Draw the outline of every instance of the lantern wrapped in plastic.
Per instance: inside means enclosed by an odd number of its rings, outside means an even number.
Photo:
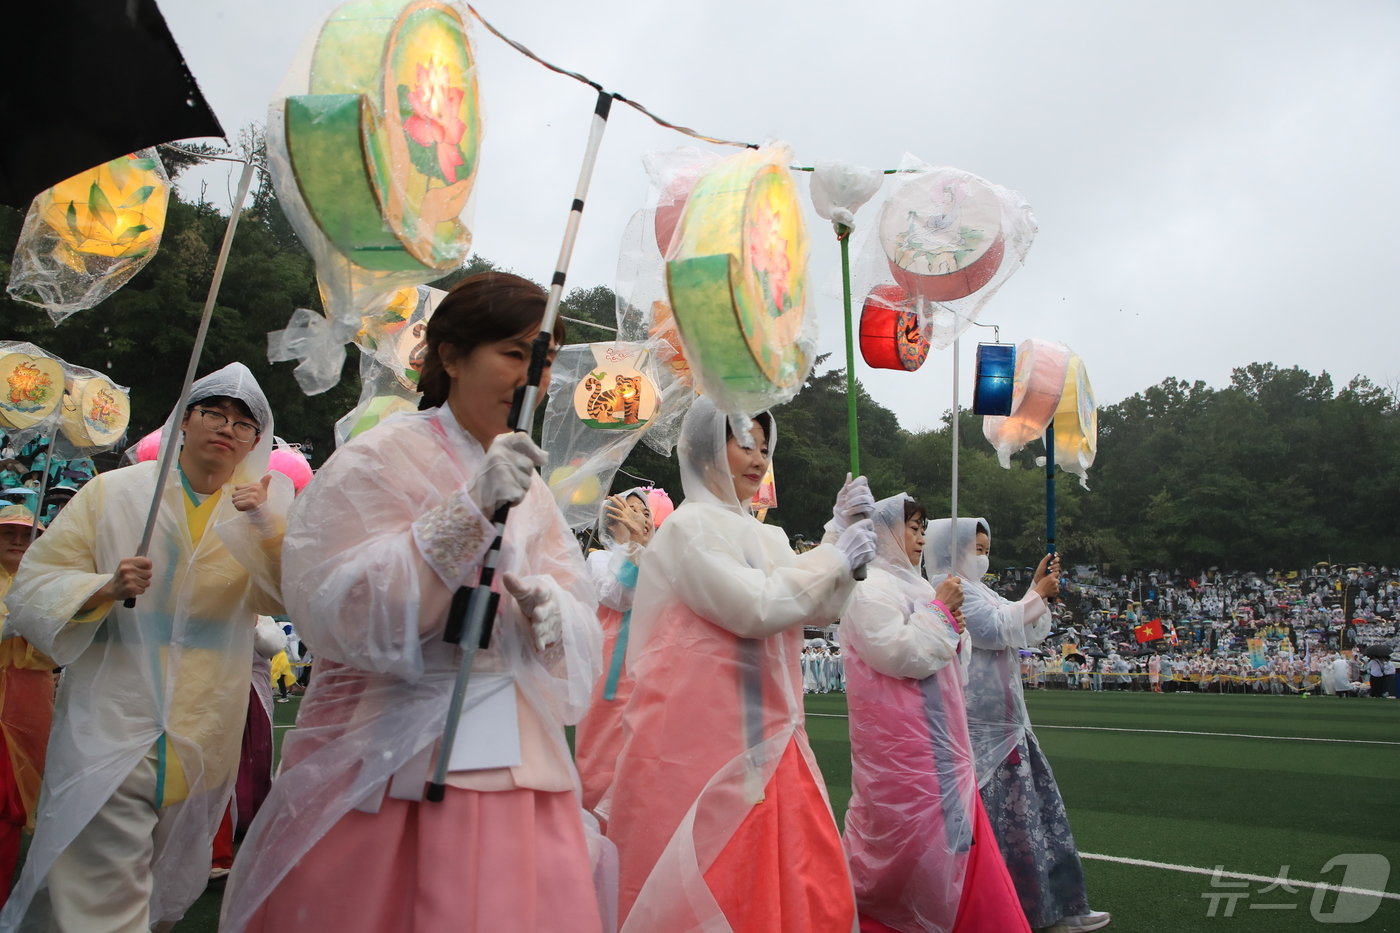
[[[983,434],[996,450],[1002,467],[1009,468],[1011,455],[1042,436],[1050,425],[1054,426],[1055,464],[1079,477],[1082,485],[1087,485],[1087,471],[1094,461],[1097,447],[1097,410],[1085,367],[1081,359],[1063,344],[1037,339],[1027,339],[1017,349],[1011,413],[1006,417],[988,416],[983,419]]]
[[[1064,388],[1071,351],[1063,344],[1032,338],[1022,342],[1017,349],[1013,384],[1011,413],[1006,417],[990,416],[983,419],[983,434],[996,450],[1001,467],[1009,469],[1011,456],[1032,441],[1041,437],[1055,416]]]
[[[595,522],[603,492],[611,487],[615,474],[658,413],[660,402],[651,350],[648,345],[606,342],[562,347],[553,364],[540,444],[550,457],[547,481],[567,522],[577,530]]]
[[[362,330],[364,316],[381,314],[398,290],[432,281],[463,264],[472,243],[466,215],[476,176],[481,135],[475,56],[458,8],[439,0],[352,0],[336,9],[323,24],[309,62],[289,83],[307,90],[273,102],[268,117],[268,164],[283,210],[316,262],[329,321],[298,315],[280,335],[281,347],[302,359],[309,378],[299,378],[305,391],[325,391],[338,378],[339,368],[312,358],[331,357]]]
[[[741,418],[789,400],[798,393],[814,362],[814,328],[806,315],[806,235],[796,188],[787,168],[791,156],[782,145],[738,152],[713,165],[699,178],[687,199],[667,268],[668,291],[682,344],[698,389],[711,398],[722,411]]]
[[[1037,230],[1029,206],[1020,195],[959,169],[930,166],[906,154],[872,232],[866,236],[856,274],[858,289],[876,298],[862,318],[862,332],[876,329],[873,320],[867,329],[866,314],[885,318],[884,330],[907,329],[907,325],[883,309],[906,312],[918,318],[930,347],[945,349],[975,320],[984,305],[1022,264]]]
[[[642,159],[649,179],[648,206],[633,215],[622,236],[615,287],[619,341],[649,345],[653,350],[661,402],[657,415],[642,438],[644,444],[669,457],[679,436],[681,422],[697,392],[667,292],[664,254],[675,246],[680,219],[690,193],[699,177],[720,159],[716,154],[688,147],[649,153]]]
[[[973,414],[1003,416],[1011,414],[1016,355],[1014,345],[997,343],[979,343],[977,348],[973,403]]]
[[[1094,464],[1097,448],[1097,407],[1084,363],[1079,356],[1073,354],[1068,362],[1063,391],[1053,419],[1055,450],[1055,465],[1079,477],[1081,485],[1087,487],[1087,470]]]
[[[69,365],[67,369],[64,395],[60,408],[60,429],[64,438],[77,449],[89,452],[109,449],[117,445],[124,437],[130,418],[130,405],[128,389],[118,385],[105,375],[89,369]]]
[[[873,289],[863,304],[859,332],[859,344],[862,356],[866,363],[873,368],[914,371],[920,368],[927,359],[930,347],[927,328],[920,314],[912,307],[907,294],[899,285],[881,285]]]
[[[6,436],[8,446],[18,449],[28,440],[42,432],[55,417],[62,402],[65,384],[63,363],[32,344],[13,342],[0,342],[0,432]]]
[[[32,202],[17,244],[7,292],[15,299],[46,308],[55,323],[76,312],[93,307],[129,281],[154,256],[164,229],[171,183],[154,149],[146,149],[112,160],[67,179],[39,194]]]

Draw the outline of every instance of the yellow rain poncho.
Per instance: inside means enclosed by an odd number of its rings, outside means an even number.
[[[280,612],[280,534],[293,493],[290,482],[275,474],[262,513],[270,518],[274,537],[265,539],[250,516],[233,508],[231,487],[258,481],[264,474],[274,436],[270,407],[248,368],[236,362],[194,383],[191,401],[225,395],[245,402],[262,428],[261,437],[224,488],[193,510],[179,477],[172,474],[165,486],[149,554],[154,566],[152,584],[131,610],[116,602],[82,613],[81,606],[106,583],[122,559],[136,554],[157,479],[158,463],[146,462],[99,475],[82,489],[27,554],[10,597],[11,627],[66,669],[59,688],[36,831],[19,883],[0,917],[0,930],[42,928],[51,911],[47,874],[59,857],[133,771],[147,760],[154,762],[159,825],[151,855],[150,923],[177,920],[206,886],[211,840],[233,789],[246,710],[256,614]],[[178,430],[182,412],[174,411],[164,430]]]

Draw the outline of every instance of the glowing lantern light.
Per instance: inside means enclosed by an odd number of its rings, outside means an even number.
[[[973,413],[979,415],[1005,416],[1011,414],[1016,355],[1014,344],[980,343],[977,348],[973,404]]]
[[[112,160],[63,181],[34,198],[15,250],[15,259],[7,291],[15,299],[46,308],[55,323],[80,310],[91,308],[129,281],[154,255],[164,229],[170,189],[169,180],[154,149],[147,149]]]
[[[918,312],[909,308],[909,295],[898,285],[883,285],[874,289],[863,303],[859,331],[859,344],[863,359],[870,367],[915,372],[926,361],[930,348],[927,331]]]

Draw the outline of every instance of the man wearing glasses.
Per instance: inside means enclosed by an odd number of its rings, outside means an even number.
[[[37,922],[37,928],[138,933],[178,920],[207,884],[211,840],[233,791],[246,708],[256,614],[280,614],[280,549],[292,484],[282,474],[266,474],[274,427],[269,404],[248,368],[237,362],[195,382],[186,410],[172,412],[164,431],[180,431],[183,443],[162,492],[148,557],[136,556],[157,483],[159,463],[146,462],[99,475],[82,489],[25,556],[9,598],[10,626],[65,668],[58,692],[36,830],[20,880],[0,917],[0,932]]]

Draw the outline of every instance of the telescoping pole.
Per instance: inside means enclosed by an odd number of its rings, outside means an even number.
[[[445,798],[446,777],[476,652],[488,644],[499,596],[494,588],[495,574],[510,508],[508,504],[500,507],[492,517],[496,536],[483,559],[480,575],[476,587],[461,587],[454,593],[443,637],[445,641],[461,645],[462,652],[439,747],[438,759],[426,795],[426,800],[438,802]],[[545,364],[588,189],[614,95],[593,84],[598,95],[588,141],[539,333],[533,344],[526,385],[517,389],[511,410],[511,421],[515,430],[529,433]]]

